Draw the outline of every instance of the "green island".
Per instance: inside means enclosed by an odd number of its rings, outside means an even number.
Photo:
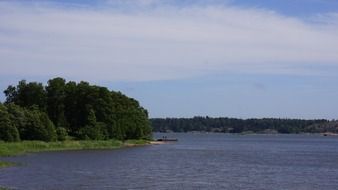
[[[87,82],[82,81],[78,83],[71,81],[68,82],[64,79],[59,77],[48,80],[47,85],[37,82],[28,82],[21,80],[16,86],[10,85],[4,92],[6,96],[5,102],[0,104],[0,156],[13,156],[28,153],[46,151],[75,150],[88,149],[110,149],[149,144],[152,137],[152,133],[147,110],[140,106],[138,101],[125,95],[120,92],[112,91],[105,87],[91,85]],[[0,167],[6,167],[15,165],[15,163],[0,161]]]

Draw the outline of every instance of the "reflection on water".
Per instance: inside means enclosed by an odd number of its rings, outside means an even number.
[[[165,134],[169,138],[178,138],[179,142],[160,145],[155,145],[114,150],[72,151],[39,153],[5,159],[20,162],[25,166],[2,169],[0,171],[0,186],[6,186],[15,189],[53,189],[57,190],[70,189],[190,189],[269,190],[308,190],[317,189],[334,190],[338,189],[338,138],[306,135],[238,135],[216,134]],[[155,138],[161,138],[163,134],[155,134]]]

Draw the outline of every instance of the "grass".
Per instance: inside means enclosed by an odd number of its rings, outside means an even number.
[[[0,168],[9,167],[18,165],[16,163],[3,161],[0,160]],[[0,189],[1,190],[1,187]]]
[[[52,142],[34,141],[26,141],[10,143],[4,142],[0,142],[0,156],[11,156],[20,155],[28,153],[47,151],[75,150],[92,149],[114,149],[123,147],[132,146],[144,145],[150,142],[146,140],[128,140],[124,142],[117,140],[102,140],[98,141],[90,140],[79,141],[73,140],[69,140],[67,141]]]

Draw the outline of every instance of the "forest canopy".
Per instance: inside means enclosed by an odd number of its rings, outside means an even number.
[[[95,140],[116,139],[120,140],[133,139],[147,139],[151,137],[151,128],[149,123],[147,110],[140,106],[138,101],[125,95],[120,92],[111,91],[104,87],[91,85],[87,82],[82,81],[78,83],[71,81],[67,82],[64,78],[54,78],[49,80],[46,86],[41,83],[22,80],[15,86],[10,85],[4,92],[6,96],[6,100],[2,105],[0,102],[0,140],[8,141],[29,140],[41,140],[46,141],[65,140],[68,135],[77,139],[90,139]]]
[[[212,132],[235,133],[326,133],[324,132],[338,133],[338,121],[330,121],[322,119],[313,120],[293,119],[266,118],[260,119],[241,119],[222,117],[215,118],[209,117],[195,117],[191,118],[157,118],[151,119],[151,123],[154,132],[166,132],[170,131],[175,132],[186,132],[197,131]]]

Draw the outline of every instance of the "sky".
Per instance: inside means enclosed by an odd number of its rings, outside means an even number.
[[[0,89],[4,90],[9,85],[15,85],[21,79],[46,83],[49,78],[58,77],[76,81],[88,81],[92,84],[101,85],[135,98],[149,111],[151,117],[189,117],[198,116],[252,118],[262,118],[266,117],[316,119],[314,118],[338,119],[338,1],[334,0],[164,0],[52,0],[36,1],[30,0],[0,1]],[[5,96],[1,93],[0,101],[4,102]]]

